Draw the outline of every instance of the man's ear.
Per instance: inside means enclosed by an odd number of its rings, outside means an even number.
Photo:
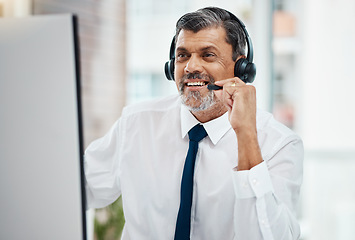
[[[236,63],[239,59],[243,58],[246,59],[246,56],[244,55],[239,55],[235,61]]]

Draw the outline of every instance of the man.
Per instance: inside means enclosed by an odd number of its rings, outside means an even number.
[[[256,108],[255,88],[234,77],[234,66],[238,59],[244,58],[245,36],[241,36],[240,24],[235,21],[227,11],[217,8],[206,8],[185,15],[177,22],[176,33],[174,78],[181,97],[175,96],[127,107],[106,136],[92,143],[86,151],[85,160],[88,206],[98,208],[108,205],[122,195],[124,212],[126,221],[122,239],[185,239],[218,240],[238,239],[242,240],[261,239],[298,239],[300,234],[299,226],[295,217],[296,205],[302,180],[303,147],[300,138],[287,128],[274,120],[270,114]],[[191,155],[193,138],[191,133],[197,124],[202,125],[206,136],[198,142],[197,157],[193,156],[192,170],[187,170]],[[221,86],[223,90],[213,91],[207,89],[207,85],[212,83]],[[186,180],[188,171],[193,174]]]

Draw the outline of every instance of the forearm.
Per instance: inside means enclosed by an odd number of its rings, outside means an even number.
[[[234,214],[235,216],[235,239],[262,240],[294,240],[299,239],[300,233],[300,229],[297,221],[293,215],[283,204],[277,201],[273,193],[269,193],[264,196],[259,198],[242,199],[238,199],[235,204]],[[237,217],[239,216],[246,216],[243,218]]]
[[[240,171],[245,170],[249,170],[263,161],[258,141],[257,136],[256,130],[248,130],[246,129],[242,131],[238,131],[237,135],[238,143],[238,165],[237,170]]]
[[[295,211],[298,201],[300,188],[302,181],[303,144],[297,135],[290,135],[288,136],[279,136],[273,139],[273,148],[264,142],[264,152],[262,151],[264,161],[250,169],[245,171],[233,171],[232,174],[236,199],[234,213],[235,211],[235,233],[238,239],[299,239],[300,231],[295,215]]]
[[[117,177],[118,171],[119,147],[119,137],[118,130],[120,121],[115,123],[115,124],[105,136],[92,142],[85,151],[84,163],[87,203],[87,208],[99,208],[107,206],[117,199],[121,193],[120,184]]]
[[[250,171],[238,171],[233,174],[235,187],[236,199],[234,211],[235,219],[235,229],[236,239],[246,239],[251,240],[255,239],[259,240],[264,239],[281,239],[285,240],[292,239],[298,239],[300,231],[297,221],[288,206],[287,206],[281,201],[277,197],[265,163],[258,165]]]

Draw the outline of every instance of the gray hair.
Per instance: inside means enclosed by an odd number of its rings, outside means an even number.
[[[229,12],[223,9],[215,7],[208,7],[206,8],[200,9],[194,12],[188,13],[184,15],[177,21],[176,25],[176,29],[175,40],[176,40],[181,30],[187,30],[192,31],[196,34],[200,30],[212,27],[223,27],[226,32],[226,42],[232,45],[233,50],[233,54],[232,56],[234,61],[241,55],[245,55],[246,37],[244,32],[240,24],[233,18]]]

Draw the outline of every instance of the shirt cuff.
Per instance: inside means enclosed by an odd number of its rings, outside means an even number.
[[[255,166],[249,170],[241,171],[233,171],[232,175],[235,193],[237,198],[240,199],[250,198],[254,197],[259,198],[269,192],[273,192],[273,187],[267,166],[266,165],[265,160],[263,162]]]

